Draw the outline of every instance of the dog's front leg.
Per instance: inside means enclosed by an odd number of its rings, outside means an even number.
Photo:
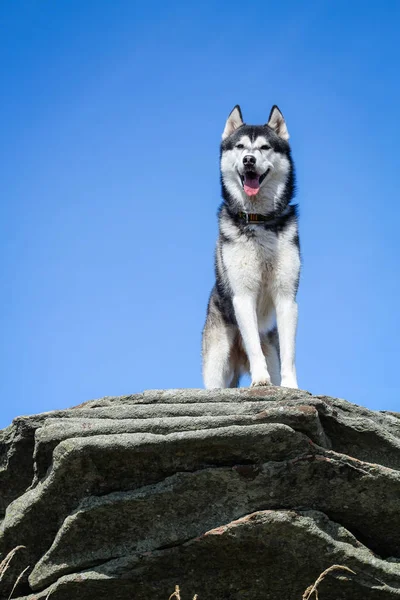
[[[252,386],[257,386],[270,385],[270,378],[261,345],[257,319],[255,299],[250,295],[236,295],[233,299],[233,304],[236,318],[248,358],[250,365],[250,369],[252,381]]]
[[[298,388],[295,364],[295,342],[297,325],[298,313],[297,305],[296,301],[292,298],[281,295],[276,298],[275,304],[280,348],[281,368],[281,387]]]

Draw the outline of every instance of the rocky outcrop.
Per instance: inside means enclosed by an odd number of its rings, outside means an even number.
[[[320,587],[320,600],[400,598],[400,414],[370,411],[347,402],[288,389],[274,387],[231,390],[186,390],[150,391],[137,395],[91,401],[72,409],[19,418],[0,434],[0,553],[2,557],[20,543],[26,547],[15,554],[1,582],[1,598],[6,599],[20,573],[29,565],[14,594],[22,600],[45,600],[51,591],[51,600],[166,600],[178,583],[186,599],[197,593],[200,600],[231,599],[271,599],[300,600],[306,587],[333,563],[345,565],[356,573],[339,572],[325,578]]]

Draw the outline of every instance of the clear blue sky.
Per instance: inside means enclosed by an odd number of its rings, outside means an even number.
[[[213,283],[213,255],[217,226],[215,214],[220,200],[218,157],[220,136],[228,113],[239,102],[247,122],[265,123],[272,104],[278,104],[287,119],[297,169],[303,267],[299,296],[300,316],[297,357],[299,385],[317,394],[335,395],[372,408],[399,410],[399,218],[400,3],[390,0],[379,4],[357,0],[254,2],[133,2],[129,0],[3,0],[0,5],[1,109],[0,113],[1,273],[1,427],[15,416],[70,406],[90,398],[131,393],[148,388],[201,387],[200,340],[209,291]]]

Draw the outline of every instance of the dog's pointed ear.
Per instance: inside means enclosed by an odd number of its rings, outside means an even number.
[[[239,105],[236,105],[231,112],[226,122],[224,130],[222,136],[222,140],[226,139],[230,135],[243,124],[242,113]]]
[[[274,105],[271,110],[269,118],[267,125],[274,130],[276,134],[284,140],[288,140],[290,136],[283,115],[279,109],[278,106]]]

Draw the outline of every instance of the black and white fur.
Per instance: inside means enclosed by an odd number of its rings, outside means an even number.
[[[243,123],[240,107],[236,106],[228,117],[222,137],[220,160],[223,201],[219,210],[219,231],[215,259],[216,283],[211,293],[202,340],[204,384],[206,388],[237,387],[241,374],[251,372],[251,386],[280,385],[292,388],[298,388],[295,365],[295,342],[298,310],[296,300],[300,269],[300,259],[298,225],[296,206],[290,203],[294,195],[294,170],[289,143],[289,135],[284,118],[277,106],[273,106],[267,125],[251,126]],[[261,214],[270,218],[266,223],[247,223],[240,212]],[[254,190],[243,184],[247,182],[253,183]]]

